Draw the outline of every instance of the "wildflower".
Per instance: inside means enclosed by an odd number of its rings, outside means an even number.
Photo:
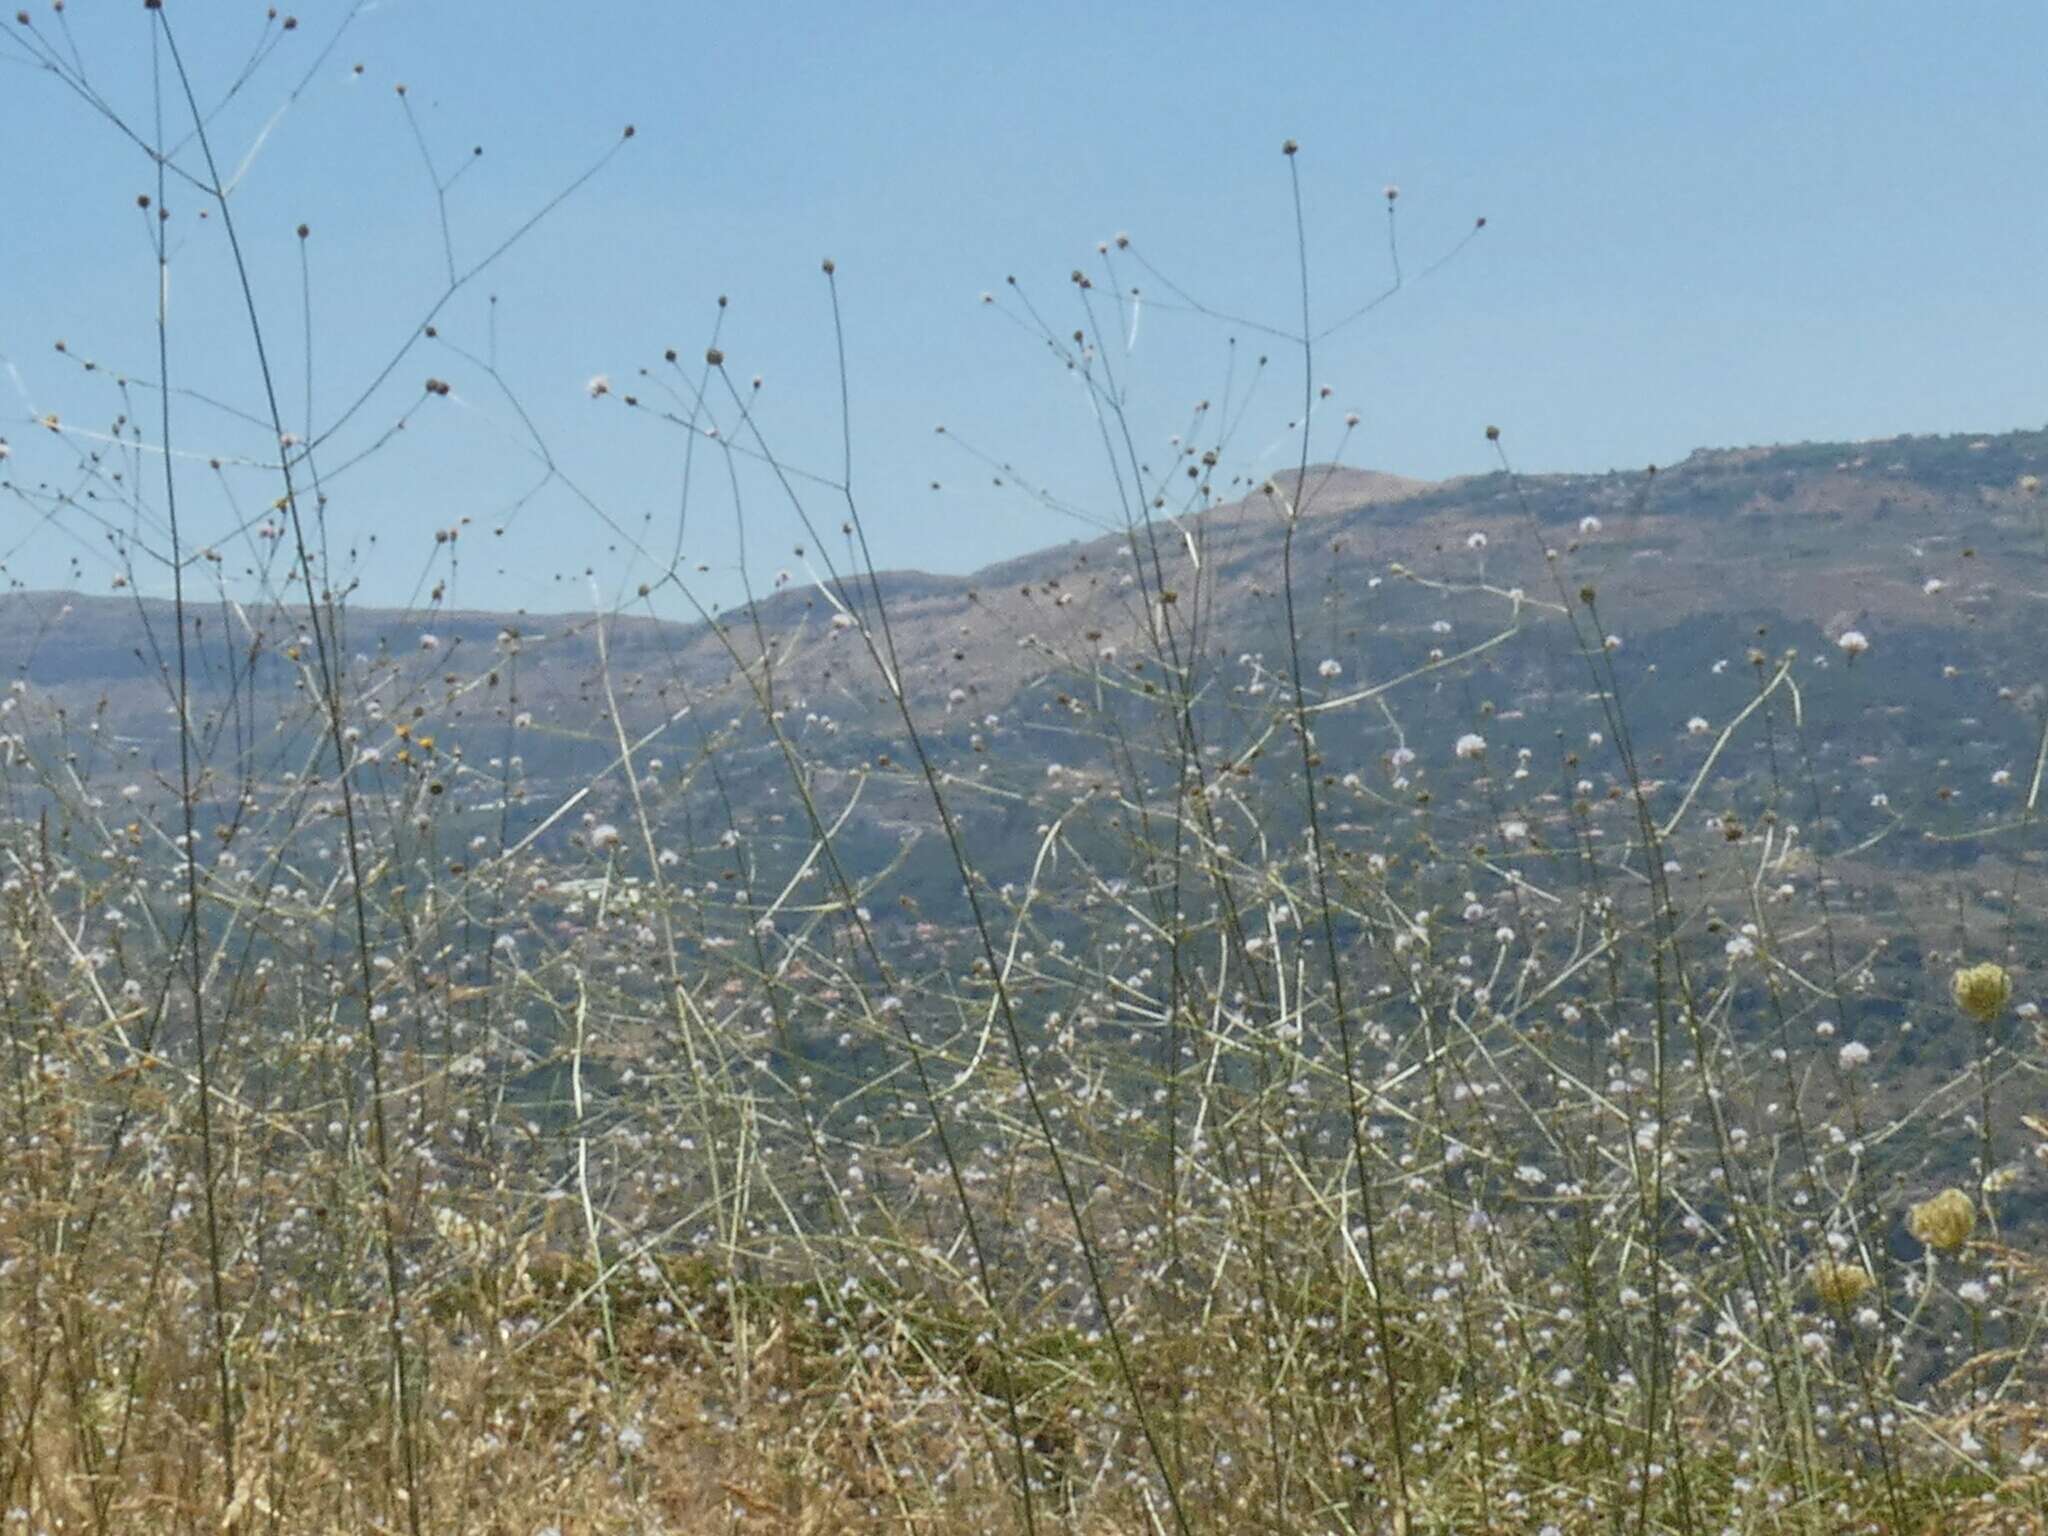
[[[1995,962],[1988,961],[1958,971],[1953,975],[1951,988],[1953,998],[1960,1010],[1979,1023],[1990,1024],[2002,1013],[2011,996],[2011,980],[2005,969]]]
[[[1602,529],[1602,521],[1596,516],[1588,515],[1581,518],[1579,525],[1579,530],[1582,535],[1589,535],[1597,533]]]
[[[592,376],[587,382],[586,387],[587,392],[591,398],[599,398],[611,393],[611,384],[607,375],[601,373]]]
[[[1837,640],[1838,646],[1851,660],[1869,650],[1870,644],[1868,637],[1861,631],[1852,629],[1844,632]]]
[[[1907,1220],[1907,1230],[1927,1248],[1942,1252],[1954,1252],[1962,1248],[1975,1229],[1975,1206],[1971,1198],[1961,1190],[1951,1187],[1930,1198],[1911,1207]]]
[[[1811,1272],[1812,1287],[1822,1302],[1831,1307],[1846,1310],[1863,1297],[1875,1285],[1872,1277],[1861,1265],[1829,1258],[1817,1262]]]
[[[1454,747],[1455,757],[1476,760],[1483,758],[1487,749],[1487,744],[1483,736],[1476,733],[1466,733],[1457,740]]]
[[[1957,1296],[1967,1304],[1973,1307],[1983,1305],[1988,1299],[1988,1292],[1985,1286],[1980,1282],[1972,1280],[1963,1283],[1957,1287]]]
[[[601,823],[591,829],[589,839],[591,846],[598,851],[609,852],[621,847],[623,839],[621,833],[615,825],[608,823]]]
[[[1945,588],[1946,584],[1941,578],[1929,578],[1923,585],[1923,593],[1931,596],[1937,594]]]
[[[1333,679],[1342,675],[1342,664],[1334,659],[1325,659],[1319,664],[1318,672],[1320,676],[1326,679]]]
[[[1839,1050],[1838,1058],[1841,1068],[1846,1071],[1852,1071],[1867,1064],[1871,1055],[1869,1048],[1861,1042],[1853,1041],[1844,1044]]]
[[[1687,727],[1688,733],[1695,736],[1708,734],[1711,728],[1708,721],[1704,717],[1694,716],[1688,722]]]
[[[1476,531],[1469,535],[1466,542],[1468,549],[1475,551],[1483,551],[1488,545],[1488,536],[1483,532]]]

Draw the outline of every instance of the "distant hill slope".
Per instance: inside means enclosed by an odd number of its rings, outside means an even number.
[[[1685,656],[1707,642],[1736,657],[1758,629],[1813,638],[1861,628],[1896,656],[1890,684],[1914,695],[1939,686],[1943,636],[1966,637],[1983,665],[2014,664],[2008,686],[2031,682],[2048,607],[2048,546],[2041,503],[2022,482],[2048,465],[2048,433],[1700,451],[1658,472],[1471,478],[1435,484],[1345,468],[1311,468],[1295,541],[1297,609],[1309,650],[1333,656],[1356,644],[1346,675],[1385,675],[1401,658],[1376,657],[1360,632],[1421,642],[1428,603],[1505,614],[1509,589],[1556,602],[1547,546],[1571,591],[1595,589],[1602,623],[1625,632],[1634,666],[1673,665],[1665,640],[1683,632]],[[1279,584],[1292,476],[1182,520],[1160,515],[1131,533],[1060,545],[962,576],[890,571],[878,577],[907,690],[936,720],[1010,710],[1046,679],[1139,654],[1146,624],[1142,592],[1172,591],[1178,628],[1212,658],[1286,649]],[[857,730],[881,723],[884,695],[838,603],[872,623],[865,581],[788,586],[710,624],[668,624],[626,614],[603,621],[622,712],[652,722],[699,691],[735,688],[735,659],[752,664],[767,641],[780,700]],[[103,729],[156,756],[168,741],[169,605],[128,596],[17,592],[0,597],[0,666],[46,705],[77,721],[99,710]],[[466,691],[456,712],[521,708],[565,730],[586,730],[599,715],[598,620],[576,615],[350,609],[344,646],[353,657],[388,657],[445,700],[500,660],[506,686]],[[301,613],[211,600],[191,610],[201,712],[261,699],[268,720],[302,684],[291,648],[310,653]]]

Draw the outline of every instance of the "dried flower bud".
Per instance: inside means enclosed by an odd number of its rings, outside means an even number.
[[[1947,1188],[1931,1198],[1911,1207],[1907,1221],[1908,1231],[1929,1249],[1951,1253],[1961,1249],[1973,1233],[1976,1219],[1975,1205],[1970,1196],[1957,1188]]]
[[[1824,1259],[1815,1264],[1811,1272],[1812,1286],[1823,1304],[1844,1311],[1861,1299],[1875,1285],[1872,1277],[1861,1265],[1829,1259]]]
[[[1984,962],[1955,972],[1951,986],[1953,999],[1961,1011],[1979,1023],[1990,1024],[2003,1012],[2011,997],[2011,980],[2005,969],[1995,962]]]

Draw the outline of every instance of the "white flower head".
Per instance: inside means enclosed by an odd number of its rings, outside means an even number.
[[[1844,632],[1837,640],[1838,647],[1851,659],[1868,651],[1870,647],[1870,642],[1867,636],[1859,630],[1851,629]]]
[[[1484,737],[1476,733],[1466,733],[1457,740],[1454,747],[1455,756],[1461,759],[1477,760],[1483,758],[1488,747]]]

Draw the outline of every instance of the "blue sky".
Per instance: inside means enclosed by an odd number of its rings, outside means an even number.
[[[304,429],[308,374],[296,223],[309,223],[313,427],[330,473],[405,418],[406,429],[328,486],[332,552],[370,600],[408,602],[444,581],[449,602],[559,609],[612,601],[666,570],[676,543],[685,432],[620,404],[667,347],[698,361],[724,294],[723,346],[740,387],[761,374],[760,421],[791,463],[837,473],[838,391],[821,256],[837,261],[850,355],[856,483],[881,563],[957,571],[1092,530],[1021,495],[933,431],[936,423],[1099,519],[1118,516],[1087,396],[1044,347],[977,299],[1013,273],[1060,332],[1082,323],[1066,276],[1120,230],[1172,281],[1218,309],[1295,330],[1299,303],[1283,138],[1300,140],[1316,323],[1330,322],[1390,282],[1384,186],[1397,183],[1401,264],[1411,280],[1488,219],[1457,257],[1318,350],[1317,379],[1363,421],[1342,448],[1347,462],[1435,479],[1489,468],[1482,426],[1496,421],[1526,468],[1593,470],[1671,461],[1700,446],[2038,426],[2048,417],[2040,279],[2048,10],[1915,4],[1455,5],[520,4],[393,0],[362,5],[317,68],[349,6],[304,0],[298,26],[209,124],[221,160],[248,167],[233,197],[290,427]],[[83,499],[80,459],[121,406],[109,376],[155,377],[154,258],[134,197],[154,186],[150,161],[34,57],[54,46],[144,138],[151,134],[151,24],[140,6],[70,6],[68,39],[43,0],[31,0],[38,40],[0,40],[0,142],[11,146],[0,213],[0,479],[0,555],[12,582],[106,591],[123,566],[106,534],[161,521],[155,395],[130,396],[148,444],[143,511]],[[1162,455],[1199,398],[1243,402],[1225,465],[1255,475],[1283,463],[1301,389],[1298,347],[1156,304],[1107,343],[1143,453]],[[173,379],[260,417],[246,324],[218,225],[172,188]],[[760,586],[808,539],[759,468],[742,464],[738,508],[715,443],[698,442],[682,569],[703,602],[733,600],[742,541]],[[442,338],[498,365],[563,475],[542,486],[518,412],[482,371],[439,342],[419,342],[354,419],[323,434],[415,330],[446,282],[434,191],[393,86],[402,81],[442,178],[484,148],[447,194],[457,266],[470,264],[636,127],[602,171],[441,311]],[[249,423],[179,394],[174,424],[188,537],[250,564],[233,537],[276,491],[274,474],[204,461],[263,454]],[[202,100],[216,101],[264,30],[262,4],[166,0]],[[453,564],[433,533],[470,516]],[[1157,279],[1126,261],[1121,278],[1164,301]],[[135,559],[137,584],[161,591],[163,566]],[[81,504],[51,511],[47,486],[69,486]],[[824,492],[813,510],[828,531],[843,513]],[[430,374],[455,394],[423,403]]]

